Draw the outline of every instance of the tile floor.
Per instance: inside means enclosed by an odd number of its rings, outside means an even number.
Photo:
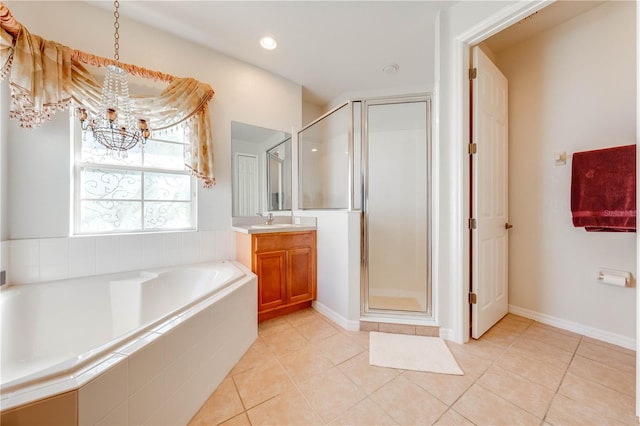
[[[479,340],[463,345],[446,342],[466,375],[456,376],[375,367],[368,364],[368,332],[344,331],[311,308],[260,324],[258,339],[192,419],[189,425],[430,425],[504,425],[527,424],[538,425],[637,424],[634,413],[635,397],[635,352],[509,314]]]

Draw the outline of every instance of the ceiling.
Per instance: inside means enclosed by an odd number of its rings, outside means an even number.
[[[120,2],[120,14],[255,65],[302,85],[304,100],[322,106],[346,92],[432,85],[434,64],[434,23],[438,11],[455,3],[451,1],[147,1],[129,0]],[[279,42],[276,50],[268,51],[259,46],[259,39],[267,34],[273,36]],[[396,63],[399,67],[397,74],[383,74],[383,67]],[[105,9],[113,9],[112,3],[90,1],[89,3]]]
[[[351,92],[432,86],[433,82],[434,62],[434,22],[439,11],[451,7],[455,1],[180,1],[127,0],[120,3],[120,13],[124,16],[160,29],[267,70],[302,85],[304,101],[324,106],[341,95]],[[602,3],[598,1],[559,1],[499,33],[486,42],[495,53]],[[259,39],[267,34],[278,40],[277,50],[268,51],[259,46]],[[113,8],[111,2],[91,1],[89,3],[105,9]],[[383,67],[398,64],[398,73],[384,74]]]

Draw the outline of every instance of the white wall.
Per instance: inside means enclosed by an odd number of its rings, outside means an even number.
[[[600,267],[636,272],[636,233],[589,233],[572,225],[570,205],[571,156],[574,152],[635,143],[636,95],[635,3],[611,1],[535,37],[496,54],[497,65],[509,80],[509,119],[510,221],[515,225],[510,234],[509,267],[509,303],[514,306],[594,329],[592,332],[610,333],[632,342],[635,337],[635,306],[636,290],[597,284],[597,272]],[[567,166],[554,166],[554,153],[567,152]]]
[[[230,125],[233,120],[267,128],[286,129],[301,125],[301,87],[278,76],[152,28],[120,17],[120,56],[122,61],[180,76],[190,76],[210,84],[217,93],[210,104],[213,135],[217,184],[213,189],[198,189],[199,231],[231,232],[231,208]],[[7,202],[3,203],[2,226],[7,232],[3,239],[42,239],[69,236],[69,127],[67,113],[58,113],[53,120],[38,130],[21,130],[13,120],[6,127],[3,120],[2,149],[8,153],[7,168],[2,167],[2,182],[8,181]],[[33,33],[80,50],[112,58],[113,13],[83,2],[47,2],[6,2],[13,15]],[[66,16],[64,22],[50,18],[53,16]],[[2,90],[2,103],[6,102],[7,90]]]

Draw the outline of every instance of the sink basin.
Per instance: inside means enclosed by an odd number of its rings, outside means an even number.
[[[276,228],[289,227],[293,227],[297,225],[285,223],[275,223],[270,225],[266,224],[263,224],[251,225],[252,228],[257,229],[267,229]]]

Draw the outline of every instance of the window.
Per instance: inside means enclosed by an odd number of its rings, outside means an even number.
[[[184,133],[180,126],[152,135],[145,145],[139,144],[131,150],[122,153],[110,151],[95,141],[90,131],[83,131],[74,123],[75,136],[74,163],[74,212],[73,226],[75,235],[88,234],[145,232],[192,229],[196,227],[195,180],[184,166],[184,154],[188,146],[184,139]]]

